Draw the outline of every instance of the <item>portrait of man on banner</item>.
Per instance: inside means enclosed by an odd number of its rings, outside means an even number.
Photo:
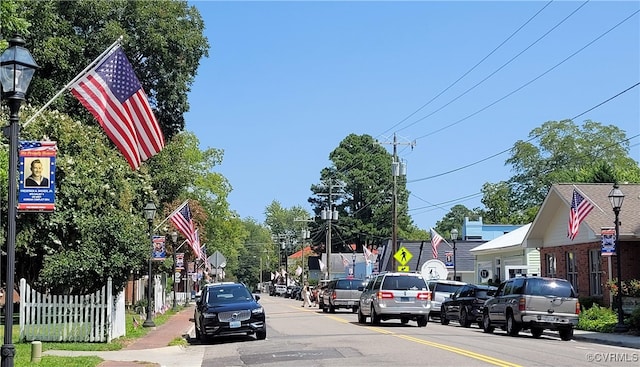
[[[154,236],[153,239],[153,243],[152,260],[165,260],[166,258],[165,237],[163,236]]]
[[[603,228],[601,231],[601,236],[602,240],[601,247],[601,256],[611,256],[615,254],[615,229],[609,228]]]

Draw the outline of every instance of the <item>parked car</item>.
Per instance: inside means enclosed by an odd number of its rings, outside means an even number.
[[[363,279],[351,278],[341,278],[339,279],[335,279],[329,282],[324,289],[322,298],[323,306],[322,308],[323,312],[329,312],[334,313],[336,309],[345,308],[350,308],[354,313],[358,310],[359,299],[361,294],[365,287],[366,283]]]
[[[452,320],[457,320],[462,327],[470,327],[473,322],[477,323],[481,328],[482,314],[482,308],[484,303],[497,288],[494,286],[468,284],[461,287],[448,298],[445,299],[441,306],[440,318],[441,324],[446,325]]]
[[[329,281],[327,280],[321,280],[318,285],[317,288],[317,301],[319,309],[323,310],[325,306],[324,296],[326,287]]]
[[[431,293],[423,276],[418,273],[390,272],[379,274],[369,280],[359,299],[358,318],[358,323],[365,323],[369,316],[372,325],[378,325],[382,320],[399,319],[404,325],[413,319],[419,327],[427,326],[431,304]]]
[[[438,317],[439,319],[442,303],[446,298],[448,298],[460,288],[468,283],[458,281],[448,280],[441,280],[429,280],[428,285],[431,292],[432,300],[432,310],[430,314],[431,318]]]
[[[264,308],[258,303],[260,295],[251,293],[245,284],[230,282],[208,284],[202,288],[201,298],[196,304],[194,313],[195,337],[203,341],[210,337],[221,337],[240,334],[249,335],[255,335],[258,340],[266,339],[267,333]]]
[[[511,336],[517,336],[519,331],[529,329],[534,337],[539,338],[545,329],[557,330],[561,339],[567,341],[573,339],[573,331],[578,322],[580,306],[576,293],[570,282],[564,279],[522,276],[506,280],[501,283],[495,293],[494,297],[487,300],[483,307],[483,314],[482,325],[485,333],[492,333],[497,325]]]
[[[275,287],[274,294],[277,296],[285,297],[287,292],[287,286],[283,284],[276,284]]]

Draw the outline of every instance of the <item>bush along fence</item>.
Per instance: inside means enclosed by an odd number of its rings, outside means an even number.
[[[112,281],[110,277],[100,291],[87,295],[56,295],[40,293],[30,287],[24,278],[20,280],[20,299],[19,314],[20,340],[32,341],[67,342],[109,342],[113,339],[125,335],[125,305],[123,291],[114,297],[112,293]]]

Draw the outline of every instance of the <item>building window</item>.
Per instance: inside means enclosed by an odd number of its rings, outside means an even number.
[[[547,254],[546,257],[546,276],[549,277],[557,277],[556,258],[555,254]]]
[[[576,292],[579,292],[578,283],[577,259],[575,252],[566,252],[567,274],[567,279],[573,286]]]
[[[601,275],[602,277],[601,268],[601,249],[591,249],[589,252],[590,286],[590,295],[597,296],[602,296],[602,282]]]

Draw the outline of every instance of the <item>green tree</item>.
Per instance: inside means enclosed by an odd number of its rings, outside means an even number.
[[[29,90],[31,104],[43,105],[88,65],[120,36],[124,37],[121,44],[149,98],[164,135],[168,139],[185,128],[184,113],[188,111],[187,94],[195,77],[201,57],[208,56],[208,41],[203,35],[204,23],[197,9],[183,1],[160,0],[156,1],[134,1],[124,0],[102,1],[83,0],[69,1],[44,0],[40,1],[15,1],[19,5],[18,10],[10,14],[27,20],[32,24],[29,28],[28,46],[36,61],[41,67]],[[65,93],[51,107],[65,112],[75,118],[94,123],[94,119],[69,93]]]
[[[336,224],[336,237],[332,236],[333,251],[349,251],[348,244],[378,243],[391,237],[393,221],[393,178],[391,170],[393,157],[369,135],[361,135],[349,134],[329,156],[334,166],[322,169],[320,177],[321,184],[312,185],[311,189],[314,196],[309,199],[317,216],[328,205],[326,193],[329,185],[333,186],[337,183],[332,201],[339,214],[339,220]],[[409,192],[406,188],[406,178],[400,175],[396,180],[398,239],[406,238],[415,231],[411,219],[407,213]],[[318,226],[325,225],[319,222]]]
[[[450,238],[450,231],[454,228],[458,229],[459,233],[462,234],[461,230],[466,216],[476,221],[479,216],[478,210],[470,210],[463,205],[459,204],[452,207],[448,213],[444,216],[442,220],[438,221],[435,228],[438,233],[446,239]]]
[[[141,269],[150,252],[150,244],[142,209],[148,200],[155,200],[150,183],[150,177],[143,166],[140,171],[132,171],[118,151],[111,148],[106,136],[98,127],[84,126],[65,115],[53,111],[44,113],[41,118],[24,128],[21,134],[22,140],[37,140],[48,139],[56,141],[59,149],[56,161],[56,207],[53,213],[19,213],[17,217],[16,254],[16,279],[25,278],[36,287],[58,293],[85,294],[102,287],[108,277],[113,278],[115,289],[121,289],[133,269]],[[23,119],[35,111],[23,106]],[[4,167],[0,171],[7,172],[6,157],[7,151],[2,151]],[[7,187],[6,175],[0,185],[3,189]]]

